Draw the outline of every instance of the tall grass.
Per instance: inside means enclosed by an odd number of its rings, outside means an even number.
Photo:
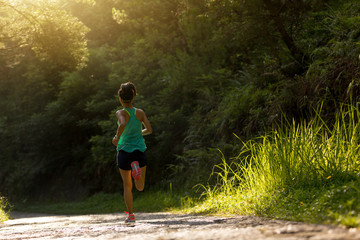
[[[8,205],[8,203],[6,199],[6,198],[0,196],[0,223],[5,221],[8,220],[9,217],[7,212],[6,209]]]
[[[245,180],[243,184],[248,189],[254,189],[258,190],[273,189],[287,187],[318,186],[331,178],[341,181],[345,181],[355,177],[358,171],[360,156],[359,145],[360,141],[359,132],[359,125],[358,121],[360,116],[358,109],[350,105],[347,110],[341,109],[335,120],[333,126],[329,127],[322,120],[319,114],[312,120],[308,123],[304,122],[299,124],[291,123],[293,124],[283,125],[278,131],[273,131],[271,135],[263,137],[261,143],[249,142],[245,144],[245,149],[244,153],[250,152],[250,166],[242,171],[244,175]],[[238,164],[237,169],[243,169]]]
[[[299,123],[291,122],[285,122],[276,130],[258,139],[242,143],[243,147],[240,155],[229,161],[223,158],[222,163],[216,166],[216,173],[219,183],[215,186],[207,186],[204,193],[205,201],[197,206],[192,210],[198,212],[214,212],[252,214],[278,217],[292,219],[305,220],[306,215],[304,210],[307,206],[308,213],[315,219],[319,219],[316,212],[321,212],[324,220],[328,216],[337,214],[332,208],[336,209],[339,203],[334,203],[330,201],[339,201],[339,197],[334,189],[341,188],[347,185],[351,191],[351,196],[343,197],[352,204],[348,207],[349,213],[355,209],[359,213],[360,202],[356,199],[360,194],[360,183],[359,179],[360,155],[359,147],[360,141],[359,123],[360,115],[359,110],[353,106],[342,107],[331,125],[326,124],[322,119],[318,110],[312,121]],[[325,193],[327,197],[320,201]],[[333,189],[333,194],[329,193]]]

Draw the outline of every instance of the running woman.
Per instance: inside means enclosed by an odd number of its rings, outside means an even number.
[[[118,92],[120,102],[124,109],[116,111],[116,116],[118,120],[118,126],[116,134],[111,142],[117,147],[117,162],[123,182],[125,203],[128,211],[128,215],[124,223],[131,224],[135,223],[135,218],[133,210],[133,202],[132,187],[133,183],[131,177],[132,175],[137,190],[142,191],[144,188],[147,159],[145,153],[146,147],[143,135],[147,135],[152,133],[152,127],[144,111],[133,107],[133,100],[137,93],[135,85],[132,82],[122,83]]]

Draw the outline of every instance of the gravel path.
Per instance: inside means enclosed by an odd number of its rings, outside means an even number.
[[[360,239],[360,230],[324,225],[314,225],[295,222],[284,221],[248,216],[219,217],[209,216],[200,216],[165,213],[136,213],[137,221],[134,227],[130,227],[123,224],[124,214],[70,215],[53,215],[22,213],[18,213],[14,212],[11,219],[0,225],[0,239],[116,239],[177,240],[192,239],[207,240],[234,239],[238,240],[261,239],[283,239],[281,240],[306,239],[317,240],[322,239],[326,240],[343,239]]]

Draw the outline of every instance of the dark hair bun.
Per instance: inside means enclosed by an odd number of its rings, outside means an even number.
[[[120,88],[118,92],[119,97],[126,103],[131,101],[137,93],[136,89],[134,84],[130,82],[125,83],[121,84]]]

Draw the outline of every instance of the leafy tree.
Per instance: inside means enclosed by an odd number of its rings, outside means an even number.
[[[2,0],[0,3],[0,11],[1,15],[0,22],[1,29],[0,36],[0,40],[3,54],[7,54],[11,53],[18,58],[24,54],[21,49],[27,47],[32,49],[41,60],[48,61],[57,68],[62,71],[75,69],[78,67],[83,67],[87,58],[87,52],[85,35],[88,31],[85,26],[74,17],[70,15],[65,11],[59,8],[55,1],[16,1]],[[12,64],[17,63],[13,59]]]
[[[2,63],[1,67],[0,82],[2,93],[0,97],[2,118],[1,133],[1,148],[4,149],[0,157],[2,167],[0,171],[1,187],[5,192],[14,196],[35,196],[35,187],[41,192],[40,182],[51,174],[56,166],[53,162],[64,158],[59,158],[56,151],[52,151],[56,145],[55,137],[62,134],[57,134],[59,129],[54,120],[57,116],[46,114],[50,102],[56,99],[62,79],[62,72],[78,69],[84,66],[88,55],[85,36],[88,31],[85,26],[74,17],[58,7],[57,3],[52,1],[45,2],[41,1],[5,1],[0,1],[0,58]]]

